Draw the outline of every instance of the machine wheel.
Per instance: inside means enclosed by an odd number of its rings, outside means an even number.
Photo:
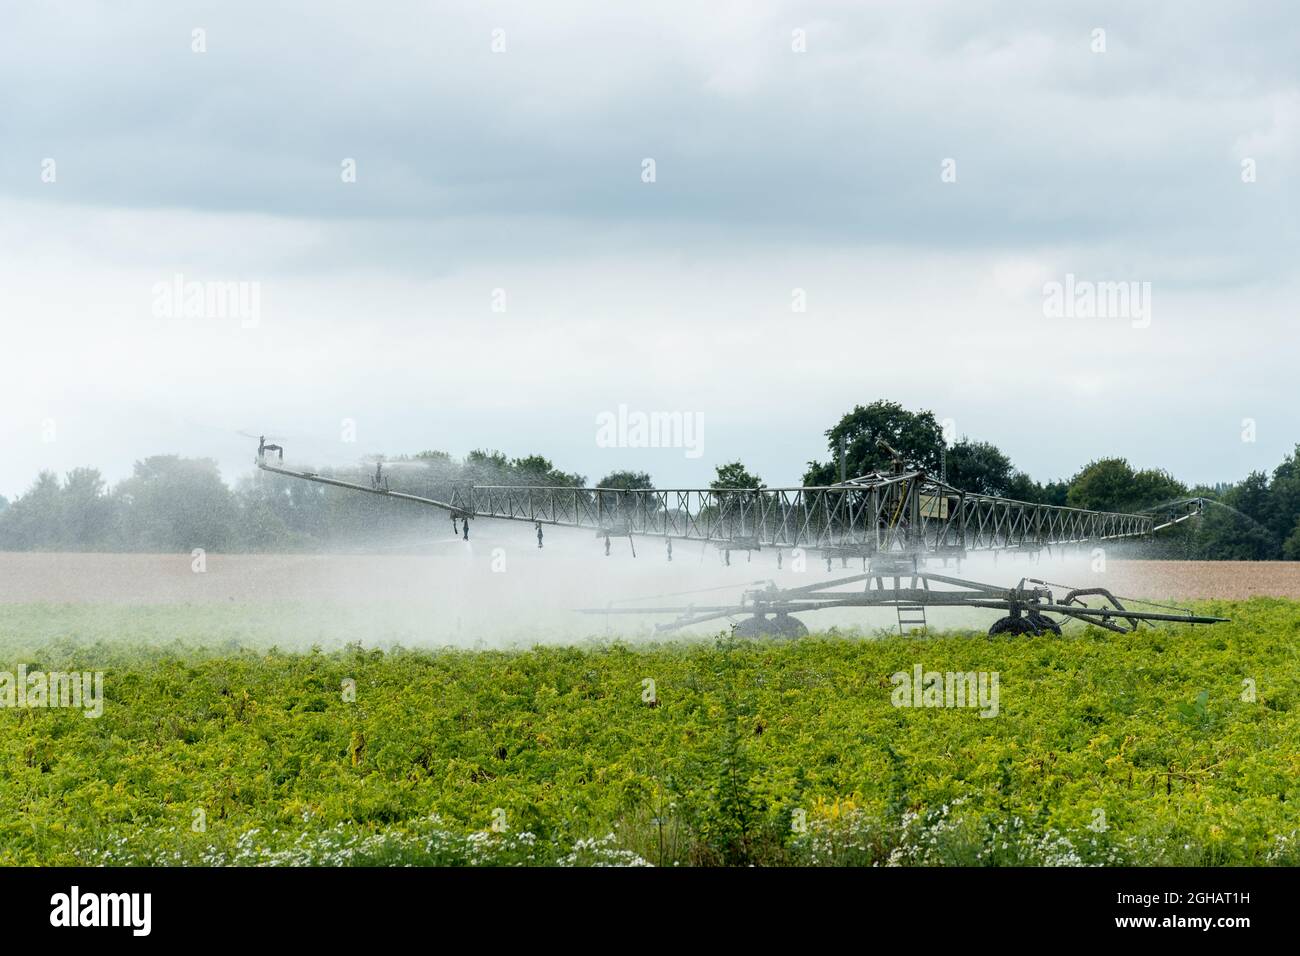
[[[1047,631],[1057,635],[1061,635],[1061,629],[1058,623],[1036,611],[1030,611],[1022,616],[1006,616],[995,622],[989,629],[989,636],[995,636],[1001,634],[1023,635],[1030,634],[1037,636]]]
[[[773,622],[778,629],[779,635],[793,639],[808,635],[808,629],[801,621],[787,614],[778,613]]]
[[[746,619],[733,627],[733,634],[738,637],[744,637],[749,638],[766,636],[769,632],[766,617],[755,615]]]
[[[1055,635],[1060,636],[1062,632],[1060,624],[1045,615],[1038,612],[1029,612],[1027,617],[1034,629],[1034,634],[1041,634],[1045,632],[1050,632]]]
[[[756,614],[736,625],[733,633],[739,637],[782,637],[791,639],[803,636],[808,633],[806,626],[799,620],[784,613],[778,613],[773,617]]]
[[[1027,618],[1019,616],[1006,616],[996,621],[989,629],[989,636],[996,636],[1002,634],[1020,635],[1034,633],[1034,626]]]

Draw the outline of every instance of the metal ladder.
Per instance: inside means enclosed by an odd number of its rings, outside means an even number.
[[[900,636],[906,636],[912,628],[919,626],[925,631],[928,627],[927,623],[925,606],[920,604],[900,604],[895,605],[897,614]],[[915,588],[917,579],[914,575],[911,585]],[[928,583],[922,579],[926,590],[928,591]],[[896,580],[896,594],[897,592],[897,578]]]
[[[906,636],[913,627],[919,626],[923,629],[927,629],[927,623],[924,605],[896,605],[900,636]]]

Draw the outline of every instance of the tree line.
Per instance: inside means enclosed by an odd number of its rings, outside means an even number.
[[[359,494],[260,471],[227,486],[214,460],[162,455],[136,462],[130,477],[109,488],[97,468],[75,468],[62,478],[47,470],[13,503],[0,496],[0,550],[181,552],[200,547],[210,551],[301,551],[364,546],[389,535],[404,535],[452,521],[447,515],[409,502]],[[821,486],[875,471],[889,471],[891,458],[878,444],[882,440],[913,464],[963,491],[1094,510],[1128,512],[1158,509],[1192,496],[1210,500],[1203,517],[1185,523],[1152,541],[1152,552],[1161,556],[1206,559],[1300,559],[1300,445],[1269,474],[1254,471],[1240,482],[1212,487],[1186,485],[1161,469],[1135,469],[1122,457],[1090,461],[1069,479],[1039,483],[1014,467],[1008,456],[992,444],[963,437],[949,443],[932,411],[913,412],[886,400],[856,407],[825,433],[830,458],[806,463],[803,484]],[[382,483],[388,488],[445,500],[456,484],[521,484],[585,487],[587,476],[562,471],[541,454],[513,459],[498,451],[476,450],[460,461],[436,450],[320,473],[363,484]],[[713,488],[764,488],[763,481],[738,460],[716,466]],[[596,487],[627,489],[654,488],[652,476],[642,471],[619,470],[604,476]]]

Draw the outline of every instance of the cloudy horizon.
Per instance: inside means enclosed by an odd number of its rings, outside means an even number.
[[[920,4],[764,3],[611,8],[595,3],[395,3],[376,9],[297,2],[266,8],[242,3],[44,5],[6,10],[0,77],[11,96],[0,116],[0,309],[5,335],[0,493],[14,499],[42,471],[93,465],[115,482],[152,453],[214,457],[229,481],[250,470],[258,433],[279,437],[298,461],[339,465],[370,455],[496,448],[516,457],[538,452],[594,481],[619,467],[649,471],[661,487],[706,486],[715,465],[739,458],[771,486],[797,484],[808,460],[827,457],[824,432],[854,406],[883,398],[951,420],[956,434],[994,443],[1035,480],[1067,478],[1092,459],[1117,455],[1192,483],[1241,480],[1251,470],[1271,470],[1296,444],[1296,169],[1300,167],[1300,17],[1280,1],[1189,11],[1179,4]],[[701,449],[608,447],[597,439],[599,416],[621,408],[697,416]],[[215,308],[211,296],[241,282],[255,311]],[[195,284],[209,298],[192,314],[166,290]],[[1088,290],[1053,313],[1048,288]],[[1098,305],[1120,283],[1122,308]]]

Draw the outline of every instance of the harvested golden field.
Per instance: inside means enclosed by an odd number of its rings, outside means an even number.
[[[1118,593],[1189,600],[1215,599],[1242,600],[1257,596],[1300,599],[1300,562],[1166,561],[1116,561],[1111,564],[1107,585]]]

